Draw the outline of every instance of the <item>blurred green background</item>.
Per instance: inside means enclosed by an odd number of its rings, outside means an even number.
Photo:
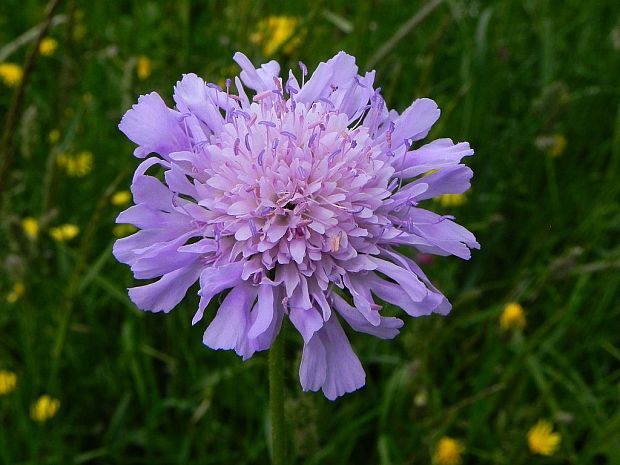
[[[30,49],[40,48],[10,136],[15,152],[0,184],[0,463],[14,464],[269,464],[266,353],[260,353],[244,364],[234,353],[210,351],[200,343],[205,324],[189,325],[197,300],[194,291],[169,315],[140,313],[127,298],[125,288],[133,284],[129,270],[111,257],[112,241],[129,231],[115,229],[114,218],[123,208],[132,170],[137,166],[132,144],[116,129],[121,116],[141,94],[156,90],[170,103],[173,84],[187,71],[217,83],[238,72],[231,55],[240,49],[258,63],[275,57],[285,70],[303,60],[310,69],[342,49],[356,56],[361,69],[375,68],[388,105],[402,111],[415,98],[429,96],[442,107],[442,117],[429,136],[470,141],[477,155],[467,161],[476,174],[468,195],[429,203],[429,208],[451,214],[476,234],[483,248],[469,260],[420,257],[425,269],[455,305],[451,316],[408,319],[400,337],[385,342],[356,333],[350,338],[367,372],[367,386],[332,403],[319,394],[301,392],[297,375],[302,340],[289,330],[287,344],[287,409],[293,463],[312,464],[620,464],[620,198],[620,4],[617,0],[377,1],[132,1],[61,0],[41,47],[36,47],[36,32],[26,32],[45,21],[45,2],[30,0],[3,0],[0,6],[0,124],[6,129],[11,102],[24,77],[19,74]],[[527,433],[541,419],[549,422],[562,441],[542,456]],[[538,439],[553,443],[557,437],[539,433]]]

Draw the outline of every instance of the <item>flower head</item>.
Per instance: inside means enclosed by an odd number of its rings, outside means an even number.
[[[12,289],[6,296],[6,301],[9,303],[14,303],[16,302],[24,295],[25,291],[25,287],[23,283],[24,282],[19,281],[14,284],[14,285]]]
[[[8,371],[0,370],[0,395],[6,395],[10,393],[15,389],[17,382],[17,377],[15,373]]]
[[[501,329],[505,330],[518,329],[523,329],[526,324],[526,320],[525,313],[521,305],[517,303],[512,302],[505,305],[502,313],[500,317],[500,325]]]
[[[76,237],[79,233],[79,227],[75,225],[71,224],[63,224],[63,225],[50,229],[49,234],[55,241],[59,242],[63,242],[68,241]]]
[[[533,453],[548,456],[552,455],[557,449],[561,441],[561,436],[559,433],[553,432],[553,427],[551,423],[545,420],[539,420],[528,432],[527,437],[529,448]]]
[[[299,44],[301,40],[300,36],[292,37],[299,23],[299,19],[295,17],[285,16],[270,16],[259,21],[256,30],[251,37],[251,41],[260,45],[263,53],[267,57],[272,56],[280,47],[284,45],[283,53],[291,54]]]
[[[41,423],[53,418],[56,414],[60,407],[60,401],[51,397],[48,395],[42,395],[31,407],[30,414],[31,418],[35,421]]]
[[[130,203],[131,199],[131,194],[129,191],[123,190],[124,191],[119,191],[113,194],[110,200],[113,205],[118,206],[122,206],[127,204]]]
[[[432,461],[438,465],[459,465],[461,462],[461,456],[465,450],[463,443],[450,437],[442,437],[437,444]]]
[[[39,46],[39,51],[41,55],[46,56],[52,56],[57,48],[58,44],[56,40],[50,37],[45,37],[41,42]]]
[[[116,242],[113,252],[118,260],[130,265],[136,279],[161,279],[129,290],[130,299],[143,310],[168,312],[181,301],[190,286],[198,280],[200,301],[192,323],[200,322],[211,299],[229,289],[202,340],[212,349],[233,349],[245,359],[270,346],[286,317],[303,337],[304,345],[299,374],[303,390],[322,390],[329,400],[362,387],[365,373],[342,328],[342,319],[355,330],[386,339],[394,338],[403,324],[401,319],[382,315],[381,301],[399,306],[411,317],[450,312],[450,303],[430,282],[415,262],[395,249],[409,244],[422,252],[470,258],[470,248],[480,247],[471,233],[446,217],[421,208],[422,201],[447,193],[461,193],[468,189],[472,171],[459,160],[474,153],[467,143],[442,138],[413,149],[412,143],[424,139],[440,115],[436,104],[430,99],[418,99],[401,114],[388,110],[378,88],[373,89],[374,71],[360,76],[354,58],[342,52],[319,66],[309,80],[303,63],[301,81],[291,71],[282,79],[278,63],[273,60],[257,69],[241,52],[233,56],[243,71],[234,81],[237,94],[232,94],[230,80],[224,90],[189,73],[175,87],[176,110],[168,108],[157,92],[144,95],[124,116],[119,127],[138,146],[133,153],[144,160],[136,170],[131,188],[135,205],[120,214],[116,222],[133,224],[141,230]],[[153,167],[163,171],[163,182],[148,173]],[[420,177],[433,168],[435,174]]]
[[[21,225],[25,235],[29,238],[35,240],[38,236],[39,228],[39,224],[38,220],[32,217],[26,217],[21,220]]]
[[[21,81],[23,74],[22,67],[16,64],[12,63],[0,63],[0,80],[8,87],[14,87],[18,85]]]
[[[140,80],[144,80],[148,78],[151,74],[152,69],[152,65],[151,61],[148,57],[144,56],[140,56],[137,60],[136,71],[137,75]]]
[[[89,151],[83,151],[75,155],[67,154],[59,154],[56,160],[58,166],[64,169],[69,177],[82,177],[88,174],[92,170],[93,162],[93,154]]]

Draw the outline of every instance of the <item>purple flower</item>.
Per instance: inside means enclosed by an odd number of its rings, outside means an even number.
[[[138,146],[133,153],[144,160],[136,171],[131,187],[135,205],[120,214],[116,222],[135,225],[140,231],[115,243],[114,256],[131,267],[136,279],[158,280],[129,290],[130,299],[142,310],[168,312],[182,300],[189,287],[199,280],[200,302],[192,324],[199,322],[210,300],[226,290],[216,315],[204,333],[204,344],[214,349],[234,349],[244,360],[270,347],[286,316],[303,338],[304,348],[299,374],[303,390],[322,390],[329,400],[364,386],[366,375],[340,324],[344,321],[355,330],[385,339],[395,338],[403,324],[400,318],[381,316],[381,301],[400,307],[410,316],[449,313],[451,306],[414,261],[396,251],[395,246],[414,246],[419,252],[470,258],[470,248],[480,247],[471,233],[448,218],[419,207],[420,202],[440,195],[462,193],[469,188],[472,171],[459,161],[473,153],[468,144],[441,138],[414,149],[412,144],[425,138],[441,113],[431,99],[418,99],[401,114],[387,109],[379,89],[373,89],[374,71],[360,76],[353,57],[341,52],[325,63],[321,63],[308,80],[304,72],[300,83],[291,70],[283,79],[277,62],[271,61],[257,68],[240,52],[233,57],[243,71],[234,79],[237,95],[208,84],[194,74],[185,74],[174,90],[175,109],[168,108],[158,93],[145,94],[124,116],[119,127]],[[163,182],[147,171],[163,171]],[[255,91],[250,97],[244,87]]]

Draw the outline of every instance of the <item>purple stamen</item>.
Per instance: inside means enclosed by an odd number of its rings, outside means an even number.
[[[251,149],[249,141],[249,135],[250,134],[246,133],[245,138],[245,145],[248,152],[251,152]]]
[[[273,128],[277,127],[276,126],[276,124],[270,121],[269,121],[262,120],[258,122],[258,124],[266,126]]]
[[[289,138],[290,139],[296,140],[296,136],[290,132],[288,131],[281,131],[280,133],[285,136]]]
[[[319,101],[320,101],[328,105],[332,108],[334,108],[335,104],[328,99],[323,97],[321,97],[316,100]]]
[[[328,161],[332,162],[336,155],[337,156],[341,151],[341,149],[338,149],[334,151],[329,155],[328,160]]]
[[[272,211],[274,210],[274,207],[268,206],[262,208],[259,213],[260,216],[263,217],[267,215]]]
[[[317,136],[316,132],[315,134],[314,132],[309,139],[308,143],[308,147],[311,148]]]
[[[259,166],[262,166],[263,162],[263,158],[265,151],[265,149],[262,149],[258,156],[257,161]]]

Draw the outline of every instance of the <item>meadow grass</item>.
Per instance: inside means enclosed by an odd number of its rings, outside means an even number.
[[[59,43],[53,54],[38,58],[25,93],[13,139],[16,153],[0,189],[4,191],[0,225],[0,370],[17,373],[16,389],[0,397],[0,462],[8,464],[269,464],[267,358],[263,352],[244,363],[233,353],[208,350],[200,342],[206,324],[189,325],[198,300],[194,292],[169,315],[140,313],[129,301],[125,289],[132,284],[131,272],[112,258],[114,218],[123,207],[111,204],[112,194],[127,189],[136,162],[132,145],[117,129],[118,120],[140,94],[156,90],[170,103],[173,83],[185,72],[194,72],[215,83],[238,72],[230,57],[239,49],[259,63],[268,58],[254,35],[261,18],[282,14],[298,18],[294,39],[272,51],[285,69],[302,59],[310,69],[342,49],[356,56],[362,70],[370,60],[389,106],[402,110],[416,97],[433,97],[442,109],[442,118],[430,135],[470,141],[477,154],[467,162],[475,172],[473,187],[462,206],[431,204],[434,210],[453,215],[476,234],[483,248],[468,262],[438,257],[424,268],[455,305],[451,315],[408,320],[399,338],[388,342],[352,333],[352,343],[368,373],[366,387],[335,402],[300,389],[297,374],[302,340],[291,330],[286,333],[286,413],[289,424],[291,464],[430,464],[439,439],[448,435],[463,443],[462,464],[547,464],[612,465],[620,464],[620,202],[620,5],[614,0],[552,2],[543,0],[441,1],[404,36],[383,47],[424,4],[420,2],[376,1],[293,2],[101,1],[61,1],[49,35]],[[4,0],[0,9],[0,62],[22,63],[35,36],[18,37],[43,20],[44,2]],[[527,432],[540,419],[550,420],[563,439],[552,457],[536,456],[528,449]],[[500,329],[500,315],[506,302],[521,303],[527,323],[522,330]],[[31,418],[31,406],[43,393],[61,401],[58,411],[44,422]],[[92,166],[70,176],[58,158],[86,151],[92,152]],[[68,241],[53,240],[49,231],[61,224],[77,224],[80,233]],[[0,82],[0,113],[4,125],[14,88]],[[36,217],[40,230],[29,238],[21,224],[24,217]]]

